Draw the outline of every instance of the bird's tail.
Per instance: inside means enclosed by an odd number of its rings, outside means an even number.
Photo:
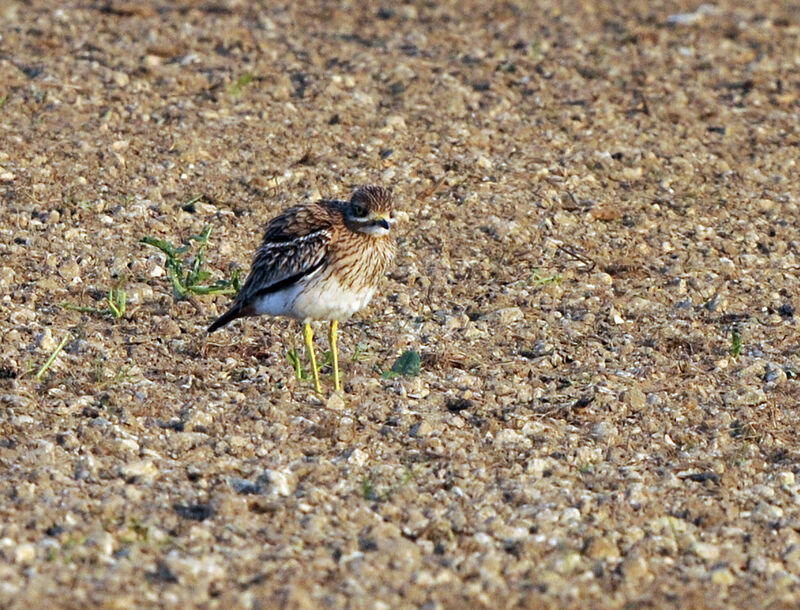
[[[207,333],[211,333],[227,324],[233,320],[242,316],[242,311],[240,306],[234,306],[225,313],[216,319],[207,329]]]

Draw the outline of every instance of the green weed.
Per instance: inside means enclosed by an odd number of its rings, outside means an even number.
[[[356,347],[351,357],[351,362],[355,363],[364,359],[364,355],[366,351],[367,347],[366,343],[359,342]]]
[[[251,83],[254,79],[253,73],[247,72],[241,76],[229,87],[228,91],[232,96],[236,96],[240,95],[245,86]]]
[[[171,280],[174,294],[177,300],[185,300],[190,294],[201,295],[228,294],[236,294],[240,289],[240,270],[235,270],[230,279],[221,279],[212,284],[203,284],[211,276],[210,272],[203,269],[205,262],[205,254],[212,228],[208,226],[201,234],[190,236],[189,240],[197,242],[199,246],[198,252],[194,260],[190,261],[188,257],[183,257],[191,247],[191,242],[177,248],[163,239],[148,236],[140,239],[141,243],[152,246],[162,251],[166,256],[166,268],[168,276]]]
[[[533,273],[530,282],[535,285],[544,285],[552,283],[560,283],[564,277],[560,274],[542,275],[537,267]]]
[[[103,316],[109,316],[119,320],[125,315],[127,298],[126,292],[118,287],[110,289],[106,299],[107,306],[104,308],[85,307],[76,305],[69,303],[62,303],[61,306],[65,309]]]
[[[67,333],[62,340],[39,370],[36,375],[37,380],[41,380],[44,375],[47,371],[52,365],[55,360],[66,344],[70,337],[69,333]]]
[[[382,491],[379,492],[371,475],[365,475],[362,480],[361,487],[362,496],[367,500],[381,502],[387,501],[390,497],[414,478],[414,473],[410,467],[406,466],[402,477],[399,482],[392,485],[385,486]]]
[[[421,359],[419,354],[413,350],[407,350],[395,361],[390,370],[383,373],[382,377],[386,379],[391,379],[401,376],[410,377],[419,375],[421,370]]]
[[[101,356],[97,356],[94,361],[94,365],[93,370],[90,376],[93,382],[97,384],[96,388],[100,389],[115,385],[122,382],[129,381],[131,377],[129,373],[131,366],[121,366],[112,376],[107,377],[104,365],[104,361]]]
[[[736,358],[740,355],[742,347],[742,338],[740,333],[738,329],[734,328],[731,334],[731,344],[729,350],[730,354],[735,358]]]
[[[306,380],[311,378],[311,373],[303,367],[300,353],[299,353],[295,347],[286,352],[287,359],[295,371],[296,379],[301,380]],[[326,350],[317,361],[317,368],[319,372],[323,368],[332,364],[332,353],[330,350]]]

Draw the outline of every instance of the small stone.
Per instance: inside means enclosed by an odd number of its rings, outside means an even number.
[[[484,155],[479,155],[476,159],[476,163],[481,169],[485,169],[487,170],[492,169],[493,165],[492,161]]]
[[[614,438],[618,435],[618,429],[614,424],[605,421],[601,421],[591,425],[590,436],[597,442],[604,442]]]
[[[778,481],[781,486],[793,486],[795,483],[795,474],[791,471],[781,471],[777,476]]]
[[[14,282],[15,277],[15,273],[13,269],[9,267],[3,267],[0,271],[0,286],[6,287],[11,286]]]
[[[629,485],[626,491],[626,497],[629,503],[635,508],[641,507],[647,504],[649,499],[642,483],[637,482]]]
[[[787,374],[783,368],[771,364],[767,364],[764,377],[766,391],[773,391],[785,383],[788,379]]]
[[[127,464],[122,467],[120,473],[125,480],[129,482],[141,481],[152,481],[158,475],[159,471],[151,460],[138,460]]]
[[[34,561],[36,557],[36,547],[31,543],[22,543],[16,547],[14,554],[15,563],[22,563],[26,564]]]
[[[486,316],[487,322],[500,324],[505,326],[524,319],[524,312],[518,307],[511,307],[507,308],[501,309],[491,313]]]
[[[385,123],[386,127],[397,129],[406,129],[406,124],[405,119],[399,115],[392,115],[386,118]]]
[[[270,470],[267,472],[269,481],[270,482],[275,493],[284,497],[291,495],[293,486],[290,482],[293,478],[290,473],[284,471]]]
[[[730,569],[726,567],[722,567],[712,571],[711,576],[711,581],[715,584],[721,586],[729,586],[735,583],[735,578]]]
[[[634,557],[629,557],[624,560],[620,566],[620,570],[626,580],[635,581],[641,580],[643,578],[648,575],[648,566],[646,560],[639,556]]]
[[[333,392],[328,399],[326,403],[326,408],[333,410],[340,411],[344,410],[346,406],[343,398],[340,392]]]
[[[48,327],[40,334],[37,340],[38,346],[43,352],[50,353],[54,350],[57,345],[57,343],[53,337],[51,329]]]
[[[532,440],[513,429],[502,429],[495,437],[495,441],[502,446],[514,446],[522,448],[528,448],[532,446]]]
[[[756,361],[738,371],[737,376],[746,379],[755,380],[764,378],[767,364],[761,360],[756,360]]]
[[[640,412],[647,406],[646,397],[643,391],[637,386],[633,386],[626,392],[625,399],[628,406],[633,412]]]
[[[113,78],[116,84],[120,87],[126,87],[130,81],[130,77],[125,72],[117,71],[113,73]]]
[[[422,399],[426,397],[431,393],[427,383],[421,378],[417,377],[406,383],[406,393],[409,398],[416,399]]]
[[[80,268],[78,264],[74,261],[70,261],[60,266],[59,271],[60,275],[66,280],[71,282],[80,277]]]
[[[704,560],[711,561],[718,559],[720,552],[719,547],[713,544],[700,542],[695,542],[691,549],[694,554]]]
[[[608,287],[613,285],[613,278],[609,273],[602,272],[597,275],[597,281],[599,285]]]
[[[364,451],[358,448],[357,448],[349,455],[347,462],[359,466],[365,465],[369,460],[369,455]]]
[[[584,551],[587,556],[592,559],[604,560],[611,559],[617,559],[621,556],[618,548],[614,543],[603,537],[597,537],[591,539],[586,546]]]
[[[409,436],[416,438],[420,438],[429,436],[433,432],[433,428],[429,422],[425,420],[413,425],[409,431]]]
[[[114,541],[113,536],[109,533],[104,531],[90,537],[90,542],[97,548],[102,555],[109,556],[111,555],[114,549]]]
[[[732,407],[754,406],[767,403],[767,397],[764,390],[760,388],[744,387],[731,390],[725,393],[724,398],[725,404]]]
[[[792,543],[784,554],[782,558],[788,569],[794,573],[798,573],[800,569],[800,545],[793,544]]]
[[[166,317],[156,324],[156,331],[159,336],[166,339],[174,338],[181,335],[181,329],[177,322],[171,318]]]

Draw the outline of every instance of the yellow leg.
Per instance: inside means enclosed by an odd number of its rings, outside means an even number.
[[[335,390],[340,391],[339,369],[338,364],[337,334],[338,324],[338,320],[334,320],[331,322],[329,339],[333,365]]]
[[[313,332],[311,326],[310,321],[306,321],[304,325],[304,337],[308,354],[311,364],[314,380],[316,393],[321,393],[321,389],[318,370],[313,345]]]

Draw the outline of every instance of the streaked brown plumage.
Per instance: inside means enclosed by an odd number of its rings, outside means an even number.
[[[394,241],[390,234],[393,200],[390,192],[382,187],[368,186],[357,189],[349,201],[325,200],[291,207],[268,223],[262,244],[256,253],[250,273],[230,310],[213,322],[207,332],[212,332],[237,318],[265,314],[289,316],[304,321],[307,346],[312,363],[316,389],[320,391],[311,335],[310,320],[331,320],[331,349],[334,356],[335,387],[339,390],[338,359],[335,343],[337,324],[366,306],[393,259]]]

